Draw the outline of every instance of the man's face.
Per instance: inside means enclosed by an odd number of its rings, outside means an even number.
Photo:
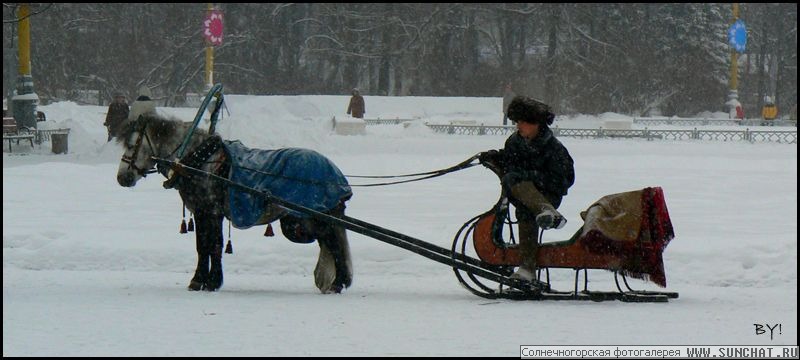
[[[522,137],[529,140],[537,137],[539,132],[539,123],[520,122],[516,122],[516,124],[518,131]]]

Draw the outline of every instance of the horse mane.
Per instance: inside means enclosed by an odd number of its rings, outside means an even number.
[[[135,132],[139,131],[146,122],[150,134],[156,142],[165,139],[169,139],[175,136],[179,128],[184,128],[188,129],[190,123],[185,122],[175,117],[166,118],[157,114],[149,113],[141,116],[135,120],[127,120],[121,125],[121,129],[117,137],[117,141],[124,145],[126,140]],[[207,135],[207,131],[197,128],[194,134],[199,135],[204,139]]]

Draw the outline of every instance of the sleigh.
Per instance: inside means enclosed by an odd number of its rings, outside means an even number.
[[[674,235],[662,189],[658,187],[649,187],[641,190],[605,196],[593,204],[581,214],[585,222],[569,240],[541,243],[535,260],[539,269],[536,284],[541,296],[556,299],[610,300],[662,302],[679,296],[675,292],[636,291],[629,287],[627,277],[649,280],[661,287],[666,287],[666,278],[662,256],[663,251]],[[460,230],[454,241],[454,252],[461,245],[461,252],[466,254],[466,244],[471,240],[477,257],[488,267],[496,267],[497,271],[510,274],[513,268],[522,264],[522,258],[518,247],[513,240],[513,230],[507,198],[501,197],[497,204],[489,211],[470,221]],[[535,292],[528,293],[512,289],[496,290],[484,285],[476,278],[459,276],[459,280],[471,291],[493,297],[525,298],[537,296]],[[617,291],[605,292],[587,290],[589,269],[607,270],[613,272]],[[575,271],[574,290],[567,292],[551,290],[549,271],[554,268],[571,269]],[[583,289],[579,289],[579,276],[582,271],[584,275]],[[510,240],[504,238],[505,230],[512,232]],[[620,277],[626,289],[622,289],[619,282]],[[542,272],[545,278],[541,280]]]

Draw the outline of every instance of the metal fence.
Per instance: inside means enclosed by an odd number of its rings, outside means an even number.
[[[392,124],[390,125],[405,123],[403,122],[408,122],[413,121],[418,119],[402,119],[398,118],[392,119],[384,119],[378,118],[376,119],[363,119],[364,123],[367,125],[379,125]]]
[[[35,142],[38,144],[51,141],[51,136],[54,134],[69,134],[70,128],[66,128],[64,129],[38,130],[36,130],[35,135]]]
[[[797,131],[790,131],[752,130],[748,129],[738,130],[700,130],[696,128],[684,130],[652,130],[647,128],[639,130],[623,130],[598,128],[594,129],[572,129],[553,127],[553,131],[556,136],[584,138],[640,138],[648,140],[699,140],[724,141],[773,142],[792,144],[797,144]],[[435,132],[450,134],[467,135],[508,135],[516,131],[516,126],[500,126],[437,124],[425,124]]]
[[[797,126],[797,120],[789,120],[777,119],[773,120],[753,119],[746,119],[742,120],[736,119],[722,119],[700,118],[655,117],[646,117],[644,118],[634,117],[633,124],[652,125],[680,125],[687,126],[730,125],[753,126],[765,125],[768,126]]]

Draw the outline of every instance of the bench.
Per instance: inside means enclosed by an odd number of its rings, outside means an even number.
[[[28,133],[27,129],[22,129],[21,133],[14,118],[12,117],[3,117],[3,141],[8,141],[9,148],[9,152],[13,152],[12,149],[12,141],[16,141],[17,145],[19,145],[20,140],[28,140],[33,148],[33,142],[36,135]]]
[[[30,143],[31,147],[33,147],[33,143],[35,135],[31,134],[15,135],[8,135],[4,134],[3,136],[3,140],[8,142],[9,148],[9,152],[13,152],[12,149],[12,141],[16,141],[17,145],[19,145],[20,140],[28,140]]]

